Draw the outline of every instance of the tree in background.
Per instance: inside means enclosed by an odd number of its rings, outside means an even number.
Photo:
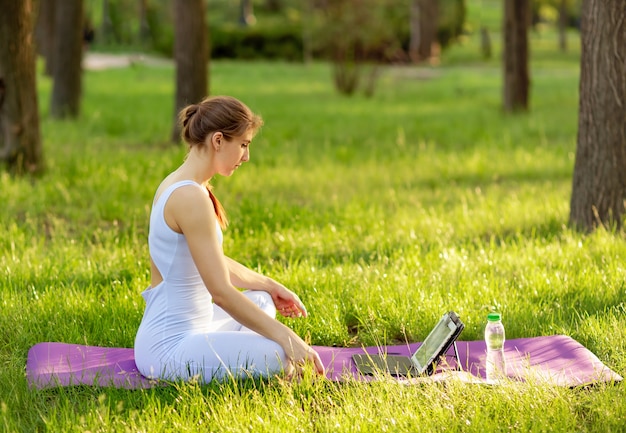
[[[626,10],[623,0],[584,0],[582,7],[581,38],[581,63],[579,115],[577,146],[570,211],[570,224],[577,228],[589,231],[599,226],[620,228],[625,210],[626,190]]]
[[[175,118],[171,140],[177,144],[180,140],[180,127],[177,120],[178,112],[186,105],[198,102],[208,94],[208,36],[205,18],[204,0],[174,0],[174,19],[175,23],[174,50],[176,73]]]
[[[554,25],[558,31],[558,46],[561,51],[567,51],[567,32],[568,28],[579,28],[580,8],[581,0],[531,0],[531,22],[534,29],[538,24],[545,23]]]
[[[44,167],[40,131],[36,83],[35,50],[33,42],[33,2],[29,0],[0,0],[0,48],[0,159],[6,161],[11,171],[18,173],[36,173],[42,171]]]
[[[80,110],[80,102],[82,90],[82,63],[83,41],[83,27],[84,21],[82,0],[65,0],[56,2],[55,19],[55,27],[56,31],[53,55],[54,60],[53,73],[53,88],[51,100],[50,114],[55,118],[78,117]]]
[[[39,1],[37,16],[35,27],[35,39],[37,51],[45,60],[45,67],[44,71],[47,76],[52,76],[54,68],[54,59],[55,23],[56,19],[55,14],[55,10],[56,0],[47,0],[43,1]]]
[[[568,0],[559,0],[558,11],[557,27],[559,31],[559,47],[561,51],[567,51],[567,36],[568,12]]]
[[[301,3],[301,12],[303,17],[308,17],[308,19],[302,19],[302,57],[305,64],[309,64],[313,59],[314,42],[313,38],[314,16],[315,7],[312,0],[303,0]]]
[[[438,0],[411,0],[410,11],[410,32],[409,55],[410,59],[415,63],[430,59],[433,55],[433,48],[437,41],[438,19],[439,11]]]
[[[100,37],[104,43],[110,43],[113,38],[113,25],[110,12],[111,6],[109,0],[102,0],[102,19],[100,29]]]
[[[503,57],[504,78],[503,83],[503,107],[506,112],[524,111],[528,110],[529,89],[530,85],[528,65],[528,30],[530,9],[528,0],[504,0],[503,29],[504,38]]]
[[[148,0],[139,0],[139,31],[138,33],[140,42],[144,47],[147,46],[150,39],[150,28],[148,20]]]
[[[240,0],[240,10],[239,23],[244,26],[248,26],[256,24],[256,19],[254,15],[253,0]]]
[[[388,12],[393,11],[394,2],[390,0],[346,0],[337,2],[329,1],[323,6],[317,6],[317,10],[321,12],[321,18],[315,31],[314,38],[323,53],[332,62],[335,87],[342,94],[351,95],[361,86],[364,90],[365,94],[369,96],[373,94],[380,63],[387,60],[395,52],[399,51],[399,44],[395,30],[389,21]]]
[[[171,8],[170,2],[150,0],[99,0],[95,2],[90,2],[89,6],[99,5],[101,10],[100,15],[98,38],[101,43],[115,45],[132,45],[143,42],[149,33],[147,18],[148,9],[156,4]]]
[[[486,26],[481,26],[480,31],[480,49],[482,57],[486,60],[491,59],[492,55],[492,49],[491,38],[488,30]]]

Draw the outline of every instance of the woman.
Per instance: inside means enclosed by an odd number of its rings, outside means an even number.
[[[208,98],[181,111],[182,137],[189,147],[187,157],[179,168],[166,177],[157,189],[150,218],[149,247],[151,259],[151,286],[141,294],[146,302],[146,309],[135,339],[135,359],[139,371],[147,377],[173,380],[197,378],[204,382],[229,377],[270,376],[284,371],[288,377],[298,375],[306,362],[311,362],[316,372],[323,375],[324,368],[317,353],[289,328],[275,319],[277,309],[284,317],[306,317],[306,310],[298,296],[274,280],[251,270],[224,255],[222,248],[222,230],[228,223],[222,206],[210,190],[209,181],[215,175],[229,176],[249,158],[249,146],[253,137],[262,124],[262,119],[236,98],[220,96]],[[248,291],[241,292],[235,286]]]

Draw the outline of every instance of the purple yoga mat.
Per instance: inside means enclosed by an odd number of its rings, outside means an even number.
[[[27,377],[30,385],[39,388],[76,385],[89,385],[110,386],[126,388],[150,388],[159,382],[143,377],[137,369],[134,359],[134,350],[127,348],[116,348],[92,346],[54,342],[43,342],[35,345],[29,350],[26,367]]]
[[[30,385],[37,388],[76,385],[80,384],[129,388],[147,388],[157,385],[157,381],[146,378],[139,373],[135,365],[133,349],[125,348],[111,348],[52,342],[37,343],[29,350],[26,368],[27,377]],[[623,378],[608,368],[591,352],[572,338],[561,335],[509,340],[505,342],[505,353],[507,361],[507,374],[511,379],[532,381],[570,387],[601,382],[618,382]],[[327,377],[331,380],[373,380],[377,378],[359,374],[352,360],[352,355],[362,353],[411,354],[421,343],[414,343],[406,345],[358,348],[343,348],[315,346],[327,370]],[[478,383],[484,379],[485,345],[483,341],[461,342],[457,343],[460,365],[456,365],[454,357],[448,356],[448,368],[459,367],[467,377],[475,378]],[[440,369],[434,378],[447,374]],[[454,354],[451,348],[449,355]]]
[[[611,370],[605,365],[590,351],[572,338],[562,335],[507,340],[505,344],[506,372],[510,379],[533,381],[571,387],[602,382],[622,381],[622,377]],[[390,354],[411,355],[422,343],[414,343],[407,345],[389,346],[382,348],[375,347],[359,348],[315,348],[324,350],[320,354],[327,368],[327,376],[334,380],[342,380],[346,378],[369,379],[358,373],[351,356],[365,352],[371,354],[385,353]],[[445,365],[435,372],[435,376],[457,369],[470,374],[478,382],[485,379],[486,345],[484,341],[457,341],[458,365],[452,347],[448,352]]]

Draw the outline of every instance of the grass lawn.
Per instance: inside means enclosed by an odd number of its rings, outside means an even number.
[[[475,37],[445,54],[440,67],[394,67],[384,71],[374,97],[341,97],[333,91],[328,64],[213,62],[211,69],[211,93],[237,95],[263,116],[266,124],[251,146],[251,160],[232,177],[215,179],[216,191],[232,219],[223,244],[227,254],[282,281],[301,295],[311,316],[307,319],[286,322],[313,344],[347,346],[419,341],[444,311],[456,310],[467,325],[461,340],[481,339],[488,311],[502,311],[508,338],[566,334],[581,342],[621,376],[626,373],[625,280],[626,247],[624,234],[600,231],[586,237],[567,228],[577,129],[578,79],[577,51],[558,54],[553,34],[533,34],[531,112],[514,117],[501,114],[501,73],[497,60],[480,62]],[[51,85],[49,79],[39,76],[42,128],[48,171],[41,179],[16,179],[0,173],[0,385],[0,431],[126,432],[185,431],[348,431],[620,431],[626,423],[626,398],[623,385],[603,385],[588,389],[564,389],[533,383],[511,383],[494,389],[458,383],[405,386],[385,382],[336,384],[305,378],[301,383],[249,382],[205,385],[182,384],[162,389],[139,390],[81,387],[36,391],[28,389],[23,371],[29,347],[44,340],[131,348],[144,306],[140,293],[148,284],[147,224],[151,198],[160,179],[182,161],[186,149],[167,143],[173,117],[173,68],[138,64],[130,68],[85,72],[82,114],[78,121],[51,121],[47,114]]]

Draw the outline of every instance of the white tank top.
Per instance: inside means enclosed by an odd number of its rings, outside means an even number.
[[[154,203],[150,218],[150,226],[148,239],[150,255],[163,279],[174,285],[203,284],[201,278],[191,257],[185,237],[171,229],[164,218],[164,208],[171,194],[180,187],[191,185],[201,189],[204,193],[208,195],[206,188],[191,180],[175,182],[165,190]],[[223,241],[223,235],[218,223],[216,223],[220,245]]]
[[[213,318],[213,307],[211,295],[205,286],[190,253],[185,236],[174,231],[166,223],[163,211],[170,196],[177,188],[190,185],[200,188],[208,195],[205,188],[193,181],[180,181],[169,186],[154,203],[151,214],[148,240],[150,254],[163,279],[161,283],[144,291],[142,295],[146,302],[146,308],[137,336],[135,350],[144,356],[151,358],[163,359],[172,352],[181,340],[187,335],[210,330],[208,326]],[[218,235],[222,243],[222,233],[218,225]]]

